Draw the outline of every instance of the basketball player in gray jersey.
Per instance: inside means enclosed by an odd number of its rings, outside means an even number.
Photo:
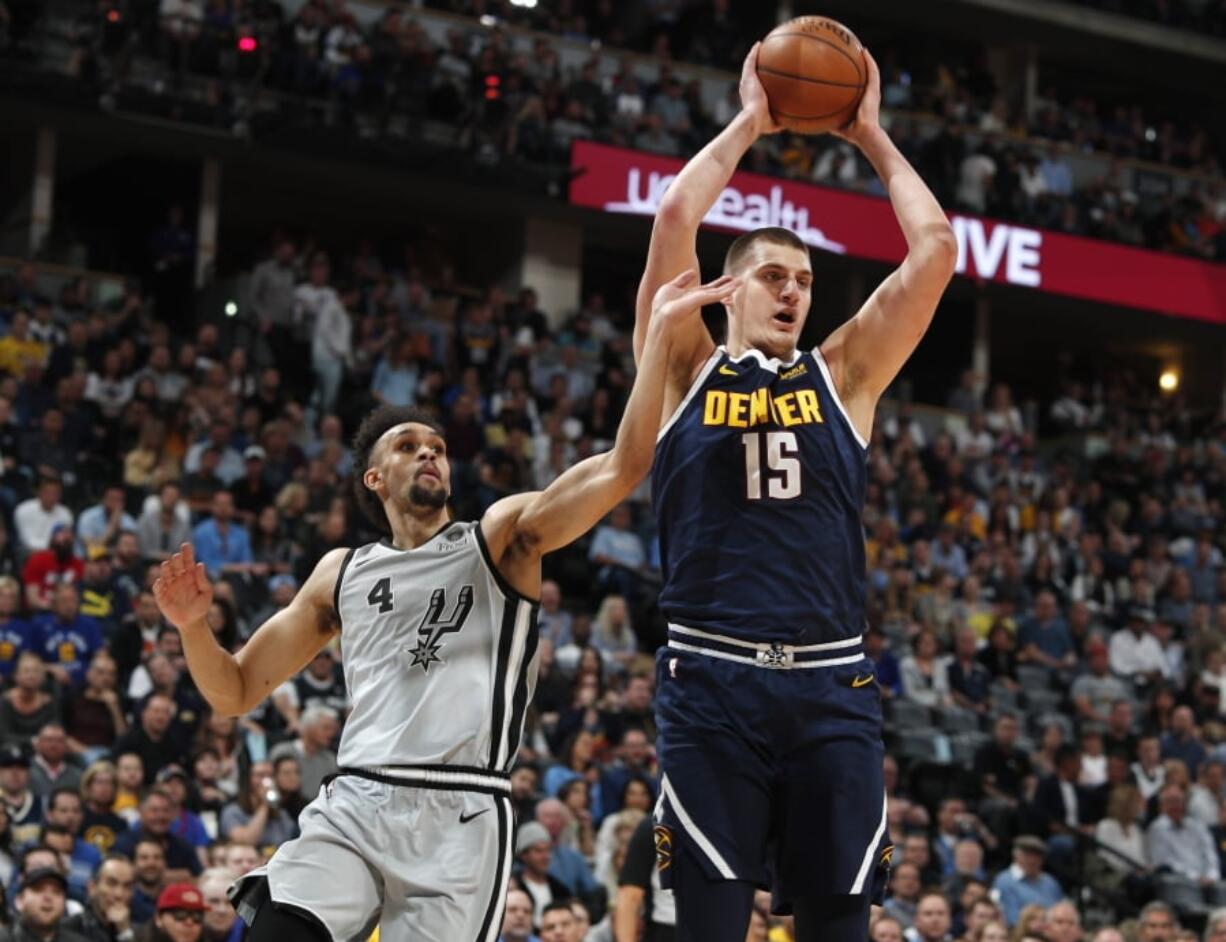
[[[154,591],[163,614],[180,629],[191,674],[213,708],[227,715],[246,714],[339,634],[347,686],[354,705],[338,750],[341,771],[300,815],[301,837],[282,846],[267,865],[241,879],[230,895],[251,927],[248,942],[363,941],[379,923],[382,942],[495,942],[511,863],[513,825],[509,777],[536,678],[536,606],[543,554],[564,546],[586,532],[631,491],[649,470],[661,416],[665,370],[674,334],[705,305],[725,299],[740,285],[735,277],[699,285],[694,271],[661,287],[651,325],[655,339],[644,356],[613,449],[574,465],[543,491],[513,495],[492,505],[477,524],[452,521],[448,517],[449,468],[441,429],[431,416],[384,406],[365,419],[354,440],[355,468],[365,469],[356,487],[360,506],[388,535],[378,543],[326,553],[290,605],[267,621],[236,656],[219,647],[205,619],[214,592],[188,544],[163,565]]]

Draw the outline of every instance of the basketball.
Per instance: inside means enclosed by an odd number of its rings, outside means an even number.
[[[776,27],[763,41],[758,54],[757,72],[767,94],[773,118],[787,129],[804,134],[820,134],[843,127],[853,119],[866,88],[868,72],[861,44],[851,30],[834,20],[818,16],[803,16]]]

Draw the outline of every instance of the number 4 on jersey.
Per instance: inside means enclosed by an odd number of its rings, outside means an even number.
[[[369,593],[367,598],[368,606],[378,606],[379,613],[387,613],[393,609],[393,596],[390,584],[390,576],[378,580]]]
[[[761,433],[757,432],[742,434],[741,439],[745,449],[747,498],[751,500],[763,500],[763,477],[766,481],[766,498],[782,500],[793,499],[800,496],[802,471],[799,457],[800,451],[795,432],[773,431]]]

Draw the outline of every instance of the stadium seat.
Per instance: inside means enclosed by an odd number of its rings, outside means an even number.
[[[979,731],[981,727],[979,714],[969,710],[955,707],[941,711],[939,716],[941,727],[950,734],[969,733],[974,733]]]
[[[932,711],[927,707],[904,698],[897,698],[890,703],[889,712],[889,719],[892,724],[900,729],[915,730],[919,728],[928,728],[932,726]]]
[[[943,737],[939,730],[933,727],[917,727],[908,729],[907,734],[899,739],[897,746],[898,755],[902,758],[910,761],[927,762],[937,762],[939,756],[938,739]]]
[[[1016,690],[1000,682],[995,682],[990,689],[990,696],[993,707],[993,712],[1015,712],[1019,707],[1019,696]]]
[[[1064,698],[1063,693],[1048,690],[1027,691],[1025,697],[1027,715],[1034,716],[1058,711]]]
[[[1189,879],[1171,874],[1163,874],[1158,877],[1157,895],[1159,899],[1169,904],[1183,915],[1203,916],[1211,909],[1206,903],[1200,887]]]
[[[1047,691],[1051,689],[1052,683],[1052,674],[1048,668],[1037,665],[1019,665],[1017,669],[1019,682],[1023,690],[1028,694],[1034,691]]]

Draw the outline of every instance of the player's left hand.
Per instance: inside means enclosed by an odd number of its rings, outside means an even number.
[[[738,277],[725,275],[707,284],[698,284],[698,272],[693,269],[688,269],[672,280],[661,285],[653,299],[651,325],[659,324],[662,329],[669,329],[683,319],[687,319],[707,305],[728,302],[743,281]]]
[[[868,73],[868,83],[855,117],[852,122],[843,128],[831,133],[858,146],[867,134],[879,128],[879,115],[881,96],[879,69],[871,53],[865,48],[863,53]]]

